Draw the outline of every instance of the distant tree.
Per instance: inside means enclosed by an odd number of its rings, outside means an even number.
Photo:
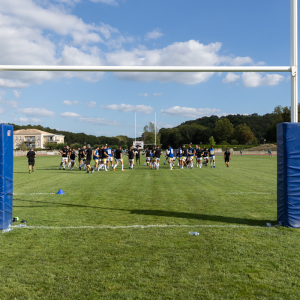
[[[217,121],[215,124],[214,134],[218,142],[223,141],[229,141],[229,140],[232,135],[234,131],[234,127],[230,120],[226,118],[225,118]]]
[[[236,139],[232,139],[231,141],[231,145],[238,145],[239,144],[237,140]]]
[[[143,140],[145,144],[154,144],[155,142],[155,124],[151,122],[150,121],[149,125],[144,126],[144,131],[142,135],[142,140]],[[156,144],[160,144],[160,135],[158,130],[156,127]]]
[[[21,146],[20,144],[20,150],[25,151],[27,150],[27,146],[26,146],[25,142],[22,142]]]
[[[213,136],[212,135],[209,139],[209,145],[215,146],[215,144],[216,144]]]
[[[248,126],[244,123],[245,124],[241,124],[235,128],[234,133],[234,137],[239,143],[240,144],[249,144],[253,141],[254,137],[254,135],[249,126]]]

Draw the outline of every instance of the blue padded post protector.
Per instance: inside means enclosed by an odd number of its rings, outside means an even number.
[[[0,230],[7,229],[12,223],[12,214],[13,192],[13,125],[0,124]]]
[[[300,228],[300,123],[281,123],[277,125],[277,221],[283,226],[294,228]]]

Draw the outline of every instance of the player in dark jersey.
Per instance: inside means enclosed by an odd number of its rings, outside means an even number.
[[[152,169],[154,167],[155,159],[155,153],[156,149],[155,145],[152,149],[152,154],[150,162],[150,168]]]
[[[136,166],[138,161],[140,165],[140,151],[139,146],[138,144],[134,150],[135,152],[135,156]]]
[[[71,149],[70,150],[70,159],[71,163],[70,170],[74,171],[73,170],[73,168],[75,164],[76,152],[74,148],[73,148]]]
[[[86,162],[85,162],[87,169],[87,173],[86,171],[87,175],[91,169],[91,173],[95,172],[94,171],[93,167],[90,166],[91,160],[92,160],[92,156],[93,152],[90,145],[88,143],[86,153]]]
[[[118,165],[119,162],[121,162],[121,170],[124,171],[126,171],[123,168],[123,156],[122,158],[123,154],[122,148],[120,145],[119,148],[115,150],[115,154],[116,162],[115,166],[113,167],[113,171],[115,171],[115,169]]]
[[[203,151],[202,151],[200,146],[196,145],[195,151],[196,161],[196,166],[201,168],[202,166],[202,157]]]
[[[204,147],[203,152],[203,165],[206,166],[207,166],[208,162],[208,158],[209,152],[206,147]]]
[[[102,145],[98,152],[99,159],[98,162],[98,171],[101,171],[99,170],[104,169],[103,158],[103,147],[104,149],[103,145]]]
[[[195,153],[194,148],[193,149],[192,144],[189,144],[189,148],[187,149],[188,153],[188,163],[190,164],[190,168],[193,169],[193,161]]]
[[[158,145],[155,150],[155,160],[154,164],[157,171],[159,169],[159,165],[161,153],[161,150]]]
[[[33,171],[34,173],[34,169],[36,154],[33,150],[33,148],[31,148],[30,152],[29,150],[27,154],[28,162],[29,173],[30,175]]]
[[[133,147],[132,145],[128,151],[128,152],[129,168],[132,169],[133,169],[134,157],[134,152]]]
[[[184,165],[187,166],[188,151],[187,150],[184,144],[182,147],[182,169]]]
[[[146,151],[145,152],[146,156],[146,160],[144,164],[144,167],[147,163],[147,167],[149,165],[151,157],[151,151],[147,148],[149,147],[146,147]]]
[[[229,162],[231,159],[231,154],[228,148],[226,148],[226,151],[224,153],[224,158],[226,166],[229,167]]]
[[[68,162],[69,151],[68,146],[66,146],[63,148],[64,149],[60,151],[62,156],[62,160],[60,164],[59,170],[61,170],[61,166],[63,166],[63,170],[65,170],[66,163]]]

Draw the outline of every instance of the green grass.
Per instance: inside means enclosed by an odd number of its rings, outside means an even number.
[[[25,193],[14,196],[14,216],[28,220],[28,226],[58,227],[55,229],[31,228],[14,228],[12,232],[0,235],[0,299],[295,299],[299,298],[300,278],[300,261],[298,257],[300,246],[300,234],[298,230],[276,227],[265,227],[266,222],[276,223],[276,158],[256,156],[233,156],[230,168],[226,168],[221,157],[216,157],[216,169],[207,168],[188,170],[170,169],[162,164],[160,170],[151,170],[141,165],[121,173],[119,166],[115,172],[96,172],[90,176],[82,171],[58,170],[60,159],[56,157],[37,157],[35,173],[28,175],[26,158],[20,157],[15,158],[14,193]],[[100,228],[64,228],[59,227],[154,225],[188,225],[192,227]],[[66,195],[45,194],[41,195],[31,195],[26,193],[56,193],[61,188]],[[188,231],[198,231],[200,236],[189,236]],[[204,227],[199,225],[218,225],[221,227]]]

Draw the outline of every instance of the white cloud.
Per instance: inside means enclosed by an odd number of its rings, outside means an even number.
[[[113,104],[114,105],[110,105],[104,106],[104,108],[112,110],[117,110],[123,112],[129,112],[131,111],[139,113],[150,114],[153,110],[154,109],[150,106],[142,105],[136,105],[136,106],[128,104],[123,104],[119,105]]]
[[[114,0],[91,0],[92,2],[97,3],[102,3],[114,6],[118,6],[118,2]]]
[[[17,108],[17,106],[18,106],[16,101],[12,100],[2,99],[0,99],[0,103],[10,107],[13,108]]]
[[[15,118],[14,121],[17,122],[28,122],[28,119],[26,118],[20,117],[19,119]]]
[[[284,76],[277,74],[267,74],[263,76],[262,74],[258,73],[243,73],[242,78],[243,85],[247,87],[269,86],[271,86],[278,85],[282,80],[284,80]]]
[[[22,117],[18,118],[19,119],[15,118],[14,120],[15,122],[28,123],[41,123],[41,120],[39,119],[34,118],[30,119]]]
[[[154,93],[154,96],[159,96],[163,95],[163,93]]]
[[[15,80],[0,78],[0,87],[9,88],[21,88],[28,87],[29,85],[29,84],[21,82],[20,80]],[[1,30],[0,32],[0,37],[1,35]],[[1,53],[1,49],[0,51]]]
[[[13,91],[15,97],[18,98],[21,96],[21,92],[16,90]]]
[[[145,35],[145,40],[156,39],[160,38],[160,37],[164,35],[162,34],[160,29],[154,29],[153,31],[149,32]]]
[[[78,101],[73,101],[74,104],[80,104],[80,102]]]
[[[82,118],[78,119],[82,122],[84,122],[88,123],[92,125],[112,126],[121,126],[121,124],[115,121],[111,120],[109,120],[101,118]]]
[[[70,105],[68,106],[72,105],[72,101],[66,100],[65,99],[62,103],[66,105]]]
[[[149,96],[148,95],[148,93],[143,93],[145,94],[138,94],[138,96],[145,97]]]
[[[228,83],[237,81],[241,76],[233,73],[227,73],[226,77],[221,81],[224,83]]]
[[[87,103],[86,106],[88,108],[92,108],[96,106],[96,102],[92,101],[91,101]]]
[[[223,56],[219,54],[222,44],[218,42],[205,45],[194,40],[191,40],[187,42],[177,42],[161,49],[148,50],[144,47],[136,48],[129,51],[124,50],[120,50],[106,54],[106,60],[108,65],[156,66],[166,66],[170,65],[185,66],[215,66],[224,64],[229,65],[254,64],[253,60],[249,57],[234,57],[233,55]],[[195,84],[209,80],[213,75],[215,73],[209,72],[197,72],[193,73],[185,72],[177,72],[172,73],[166,72],[133,72],[131,73],[113,73],[117,78],[125,80],[142,81],[150,81],[155,80],[161,82],[168,82],[173,81],[184,84]]]
[[[31,121],[35,123],[41,123],[42,121],[41,120],[36,118],[32,118]]]
[[[20,112],[27,116],[32,117],[54,117],[55,115],[55,113],[44,108],[22,108],[24,109],[19,109],[19,113]]]
[[[197,117],[212,115],[217,113],[220,112],[220,109],[218,109],[212,108],[214,109],[206,108],[192,108],[175,106],[168,109],[162,109],[161,112],[163,115],[174,116],[180,116],[184,117],[199,118]]]
[[[81,115],[76,113],[70,112],[64,112],[66,113],[62,113],[61,112],[60,117],[67,118],[73,118],[80,117]]]

